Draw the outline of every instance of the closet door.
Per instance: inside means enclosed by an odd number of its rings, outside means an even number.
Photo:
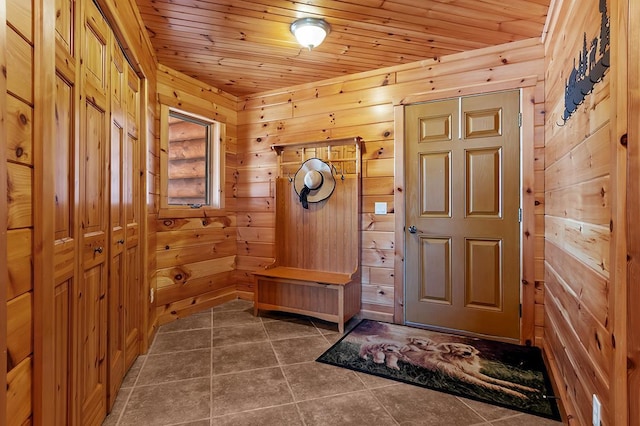
[[[123,195],[124,216],[126,236],[126,275],[124,295],[124,328],[126,347],[125,354],[126,370],[132,365],[140,351],[140,342],[141,336],[140,329],[142,297],[141,264],[140,220],[142,179],[144,179],[140,162],[139,124],[140,116],[140,80],[129,64],[125,62],[126,76],[126,136],[124,148],[123,175],[124,186]]]
[[[108,325],[109,381],[108,404],[110,409],[113,405],[119,388],[125,373],[125,344],[123,318],[124,283],[127,272],[125,254],[126,230],[123,203],[125,189],[123,175],[124,164],[127,160],[125,153],[126,134],[125,125],[125,61],[123,53],[115,40],[111,42],[111,75],[110,96],[111,100],[110,139],[110,231],[110,253],[108,303]]]
[[[74,339],[77,322],[73,316],[79,263],[78,212],[78,192],[77,188],[79,163],[78,146],[78,119],[79,97],[78,89],[79,47],[76,42],[75,31],[79,26],[79,7],[74,0],[56,0],[56,78],[55,111],[56,128],[54,140],[55,166],[54,184],[55,198],[54,222],[55,226],[54,256],[55,314],[53,327],[55,344],[54,355],[55,384],[53,424],[57,426],[65,426],[77,424],[75,405],[71,396],[74,389],[73,382],[73,357]]]
[[[77,334],[76,339],[77,363],[76,367],[77,381],[77,396],[80,407],[79,425],[99,425],[106,414],[107,373],[106,364],[106,342],[107,330],[106,299],[108,252],[107,236],[109,224],[108,198],[107,155],[109,126],[107,97],[108,77],[108,44],[109,28],[100,13],[92,2],[84,2],[85,7],[82,32],[82,96],[80,118],[80,142],[79,209],[81,248],[80,272],[77,295]]]

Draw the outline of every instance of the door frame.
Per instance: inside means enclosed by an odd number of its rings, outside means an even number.
[[[405,169],[404,106],[415,103],[442,100],[461,96],[478,95],[494,92],[520,89],[522,121],[521,132],[521,202],[522,212],[521,235],[521,287],[520,292],[522,311],[520,322],[520,343],[528,345],[540,344],[535,335],[535,324],[542,326],[544,319],[542,290],[535,280],[536,273],[535,242],[537,234],[536,229],[536,210],[535,163],[536,159],[534,143],[535,137],[536,102],[542,105],[544,94],[535,90],[538,84],[537,77],[529,77],[520,79],[491,83],[479,86],[450,89],[417,94],[403,98],[399,103],[394,105],[394,151],[395,159],[394,188],[395,224],[394,239],[396,249],[394,263],[394,323],[405,324],[405,308],[404,304],[405,290],[405,216],[406,212],[405,187]],[[540,121],[543,125],[544,117],[541,113]],[[544,204],[539,200],[538,204],[544,208]],[[542,264],[543,256],[537,262]]]

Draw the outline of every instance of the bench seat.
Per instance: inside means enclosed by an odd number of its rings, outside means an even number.
[[[254,272],[255,291],[254,296],[254,315],[258,315],[260,310],[287,312],[304,315],[336,323],[340,333],[344,333],[344,323],[360,312],[361,289],[360,278],[352,279],[351,274],[347,274],[288,267],[276,267],[269,269]]]
[[[312,281],[322,284],[341,285],[345,285],[352,281],[352,274],[332,272],[309,269],[279,266],[274,268],[266,269],[263,271],[255,271],[254,275],[265,277],[304,281]]]

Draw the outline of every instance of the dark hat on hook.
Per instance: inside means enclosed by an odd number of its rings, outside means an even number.
[[[294,180],[294,188],[299,197],[304,208],[308,208],[308,203],[313,201],[313,203],[322,201],[326,199],[333,193],[336,184],[330,166],[319,158],[312,158],[305,161],[295,175]]]

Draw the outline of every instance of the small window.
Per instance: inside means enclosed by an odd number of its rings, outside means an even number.
[[[163,105],[161,113],[161,217],[195,217],[204,215],[206,210],[223,208],[224,168],[224,124],[198,115],[176,109]]]

